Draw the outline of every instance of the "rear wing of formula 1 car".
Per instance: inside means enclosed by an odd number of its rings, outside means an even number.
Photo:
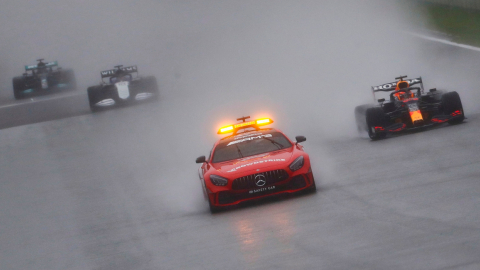
[[[385,92],[394,91],[396,88],[398,80],[397,82],[388,83],[377,86],[371,86],[374,99],[375,103],[376,102],[375,93],[378,92]],[[423,95],[424,91],[423,82],[421,77],[412,79],[403,79],[407,77],[405,76],[401,76],[397,78],[395,78],[408,82],[410,87],[414,85],[420,84],[420,91]]]
[[[39,69],[38,64],[36,65],[25,65],[25,71],[34,70]],[[51,61],[53,62],[47,62],[43,64],[46,64],[42,67],[51,67],[58,66],[58,62],[56,61]]]
[[[107,70],[105,71],[101,71],[101,76],[102,80],[104,78],[115,76],[118,70],[122,70],[125,73],[129,74],[133,73],[137,73],[138,75],[138,70],[136,65],[134,66],[125,67],[121,66],[116,66],[116,69]]]

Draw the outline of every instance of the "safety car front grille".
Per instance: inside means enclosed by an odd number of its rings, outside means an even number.
[[[232,193],[227,191],[223,191],[219,192],[218,197],[218,203],[221,204],[227,204],[236,202],[241,200],[248,199],[254,199],[261,196],[270,195],[274,193],[277,193],[282,192],[288,189],[288,185],[280,185],[275,187],[275,189],[272,189],[264,191],[258,192],[259,193],[248,192]]]
[[[285,180],[289,177],[288,173],[284,170],[273,170],[265,172],[253,174],[246,176],[234,179],[232,185],[232,190],[253,189],[257,188],[260,186],[266,186],[280,182]],[[266,182],[262,185],[255,184],[260,180],[264,180]]]

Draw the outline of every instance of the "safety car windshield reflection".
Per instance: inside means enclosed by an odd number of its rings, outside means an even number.
[[[237,159],[283,149],[291,147],[292,145],[288,139],[281,133],[273,131],[264,132],[252,134],[252,136],[242,137],[236,137],[223,141],[215,148],[212,162],[215,163]]]

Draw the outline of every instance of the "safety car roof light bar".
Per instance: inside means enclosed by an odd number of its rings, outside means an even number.
[[[234,133],[235,135],[239,129],[243,129],[251,127],[258,129],[258,127],[271,124],[275,121],[269,118],[264,118],[258,119],[251,121],[244,121],[249,118],[251,117],[249,116],[247,117],[238,118],[237,121],[243,121],[243,122],[236,124],[225,126],[219,129],[217,133],[218,134]]]

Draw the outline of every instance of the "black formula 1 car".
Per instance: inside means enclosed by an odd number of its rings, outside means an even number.
[[[100,85],[88,87],[88,96],[90,107],[92,111],[97,111],[116,106],[130,104],[148,100],[154,100],[158,98],[158,88],[155,76],[139,77],[137,66],[124,67],[121,65],[115,67],[115,69],[100,72],[102,81]],[[131,76],[136,73],[135,77]]]
[[[396,78],[396,82],[384,84],[379,86],[373,86],[372,89],[375,101],[378,101],[378,105],[363,105],[355,107],[355,115],[358,131],[367,131],[370,138],[374,140],[385,138],[388,133],[396,133],[405,130],[414,129],[443,123],[456,124],[461,123],[465,118],[462,103],[458,93],[454,91],[450,92],[440,91],[434,88],[425,93],[422,78],[408,79],[404,79],[408,76],[401,76]],[[375,93],[379,92],[390,92],[388,100],[384,98],[376,100]]]
[[[76,89],[76,82],[73,70],[69,69],[63,69],[59,67],[57,61],[49,62],[43,62],[44,59],[38,59],[38,64],[25,66],[25,72],[22,76],[14,77],[12,81],[15,99],[21,99],[30,97],[41,94],[49,94],[57,92]]]

